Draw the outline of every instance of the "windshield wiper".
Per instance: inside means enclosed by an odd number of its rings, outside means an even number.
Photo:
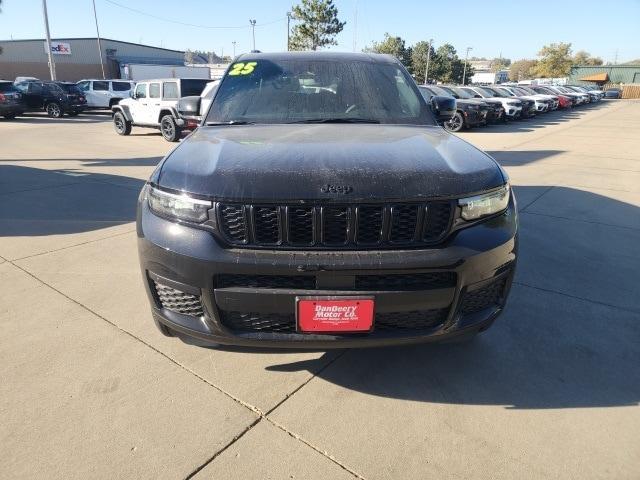
[[[289,122],[287,123],[360,123],[379,124],[380,120],[355,117],[343,117],[341,118],[337,117],[335,118],[324,118],[308,119]]]
[[[255,122],[240,120],[230,120],[232,121],[222,122],[206,122],[205,126],[214,126],[233,125],[246,125],[255,124]]]

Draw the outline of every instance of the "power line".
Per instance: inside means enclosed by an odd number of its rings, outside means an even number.
[[[126,6],[112,0],[103,0],[113,5],[132,12],[158,20],[179,25],[204,29],[246,29],[251,27],[249,25],[235,26],[214,26],[195,24],[188,23],[170,19],[158,16],[139,10]],[[260,27],[269,25],[284,21],[287,17],[283,17],[276,20],[259,24],[255,24],[256,27]]]

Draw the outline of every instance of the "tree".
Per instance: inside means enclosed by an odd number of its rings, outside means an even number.
[[[552,43],[543,47],[537,55],[541,57],[536,68],[536,74],[541,77],[563,77],[568,75],[573,64],[573,59],[571,55],[571,43]]]
[[[510,67],[509,74],[509,79],[516,82],[521,80],[530,79],[534,78],[536,75],[535,71],[538,61],[530,59],[522,59],[512,63]]]
[[[188,49],[184,52],[184,62],[187,64],[191,64],[194,62],[195,56],[194,52]]]
[[[289,47],[292,50],[314,50],[330,45],[337,45],[336,35],[342,31],[347,22],[341,22],[338,18],[338,10],[333,3],[333,0],[302,0],[300,4],[292,7],[292,18],[298,22],[294,27],[291,35]]]
[[[464,61],[459,58],[455,49],[451,44],[443,44],[435,51],[435,59],[432,59],[433,71],[430,66],[429,77],[447,83],[462,83],[464,67]],[[467,62],[467,79],[473,75],[473,69]]]
[[[587,51],[581,50],[576,53],[573,58],[573,64],[577,66],[584,65],[598,66],[603,64],[603,60],[598,57],[592,57]]]
[[[511,60],[507,58],[495,57],[497,58],[492,59],[491,62],[491,68],[492,72],[496,72],[500,71],[505,70],[511,65]]]
[[[410,47],[406,47],[405,40],[398,36],[392,36],[388,33],[385,33],[384,41],[378,42],[373,42],[370,47],[365,48],[365,51],[374,53],[389,54],[394,56],[404,64],[411,72],[412,70],[412,50]]]
[[[424,78],[429,49],[429,42],[425,41],[420,41],[413,46],[411,50],[411,70],[417,83],[424,83],[425,78]],[[435,52],[432,45],[431,47],[430,62],[430,78],[432,73],[431,69],[433,60],[435,59]]]

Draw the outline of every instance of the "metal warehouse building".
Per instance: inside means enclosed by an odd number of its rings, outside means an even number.
[[[569,83],[576,83],[595,82],[601,84],[611,83],[620,84],[627,84],[636,83],[640,84],[640,65],[605,65],[601,66],[581,66],[573,67],[569,75]]]
[[[59,80],[77,81],[83,78],[102,78],[102,73],[97,38],[58,38],[51,41],[53,58],[56,68],[56,75]],[[45,39],[31,39],[29,40],[0,40],[0,79],[13,79],[18,76],[31,76],[43,79],[50,78]],[[101,38],[102,54],[106,78],[120,78],[120,64],[136,63],[143,64],[184,65],[184,52],[145,45]]]

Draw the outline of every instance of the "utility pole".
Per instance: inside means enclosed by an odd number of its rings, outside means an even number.
[[[292,16],[290,11],[289,11],[286,13],[287,17],[287,51],[291,50],[290,49],[290,24]]]
[[[93,0],[93,5],[94,17],[96,26],[97,38],[98,47],[100,59],[100,62],[103,80],[104,79],[106,78],[105,73],[103,58],[101,45],[101,41],[98,24],[96,9],[95,0]]]
[[[250,19],[249,21],[251,25],[252,29],[253,48],[252,50],[254,51],[256,50],[255,37],[255,29],[256,21],[255,19],[253,20]]]
[[[358,10],[358,1],[356,0],[355,4],[354,15],[354,23],[353,44],[353,52],[356,52],[357,48],[357,30]]]
[[[430,39],[429,41],[426,66],[424,84],[427,85],[428,83],[428,76],[430,60],[432,45],[433,39]]]
[[[46,37],[46,42],[48,57],[50,72],[51,80],[54,81],[56,80],[56,74],[55,65],[52,54],[51,47],[51,42],[49,26],[47,10],[46,0],[42,1],[43,8],[43,12],[45,25]]]
[[[235,60],[236,54],[236,41],[232,41],[233,49],[233,57]]]
[[[467,47],[466,51],[465,58],[463,73],[462,85],[464,86],[466,83],[466,74],[468,55],[470,50],[472,50],[472,47]]]

